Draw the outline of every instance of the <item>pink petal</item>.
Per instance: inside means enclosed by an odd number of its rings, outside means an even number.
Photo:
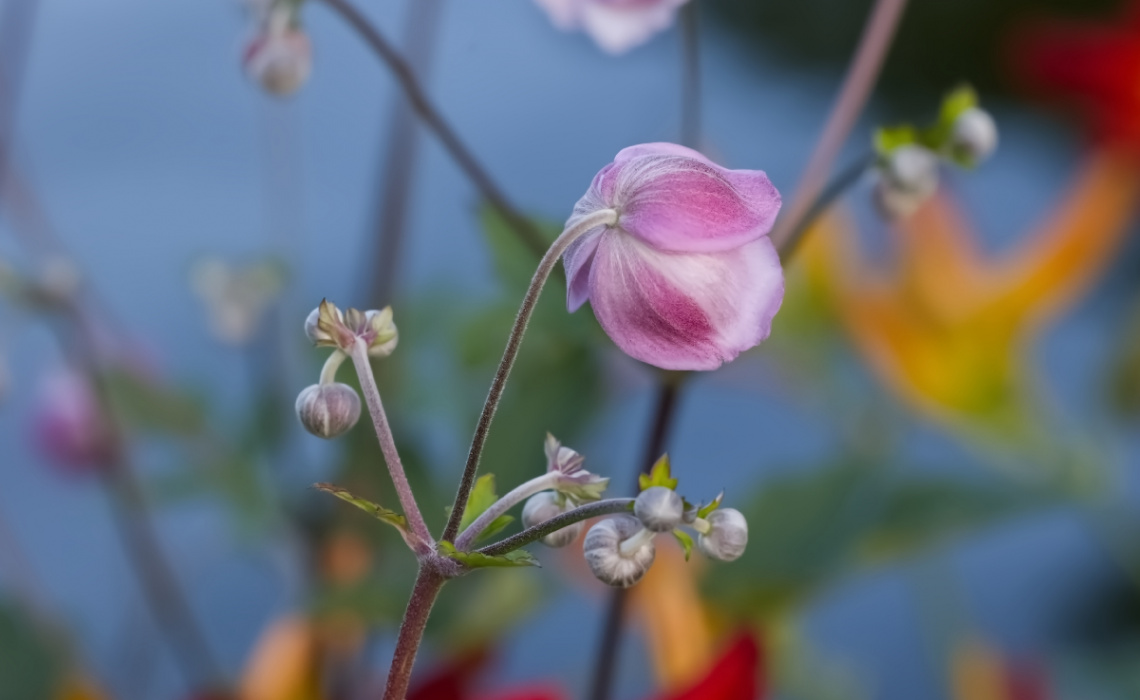
[[[598,321],[617,345],[630,356],[661,368],[680,370],[711,370],[764,340],[771,331],[771,322],[783,299],[783,278],[777,253],[767,236],[732,251],[713,253],[674,253],[658,251],[635,238],[612,229],[599,237],[590,271],[589,298]]]
[[[672,24],[677,8],[688,0],[640,0],[620,2],[601,0],[589,0],[581,4],[580,21],[585,30],[604,51],[613,54],[620,54],[646,42],[655,34],[667,28]]]
[[[588,232],[577,239],[568,247],[562,258],[567,278],[567,303],[568,311],[572,313],[582,306],[589,296],[589,285],[590,273],[595,253],[604,229],[600,228],[593,232]]]
[[[671,144],[646,144],[624,149],[611,165],[599,172],[587,196],[599,199],[620,212],[619,227],[656,248],[666,251],[711,253],[732,249],[766,235],[772,227],[782,201],[779,194],[763,171],[728,170],[685,148]]]

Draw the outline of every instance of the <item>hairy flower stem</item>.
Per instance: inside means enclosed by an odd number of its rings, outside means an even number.
[[[890,45],[907,0],[876,0],[834,106],[815,149],[810,158],[790,206],[777,222],[770,238],[778,249],[782,249],[801,222],[821,191],[837,156],[869,96]]]
[[[680,144],[699,151],[701,124],[701,93],[699,39],[699,17],[697,0],[690,0],[680,11],[681,16],[680,27],[682,60],[681,87],[681,117]]]
[[[402,621],[392,662],[387,680],[383,700],[405,700],[415,660],[431,610],[446,578],[431,565],[421,565]]]
[[[537,256],[542,254],[546,246],[544,238],[534,225],[514,208],[500,189],[432,103],[417,79],[415,70],[365,16],[347,0],[321,0],[342,17],[353,28],[387,66],[403,91],[412,108],[428,128],[434,133],[448,153],[490,204],[499,212],[522,241]]]
[[[592,502],[570,510],[494,544],[481,548],[477,552],[490,556],[500,556],[537,541],[550,534],[578,522],[596,517],[633,511],[634,498],[616,498]]]
[[[496,501],[481,514],[456,538],[455,543],[456,548],[461,551],[466,551],[486,528],[497,518],[504,514],[514,506],[533,495],[542,491],[553,488],[557,481],[559,475],[554,473],[545,473],[518,486]]]
[[[431,536],[415,499],[403,468],[374,377],[364,340],[357,338],[351,350],[351,355],[373,423],[377,437],[399,500],[412,532],[419,541],[419,547],[425,551],[416,551],[417,555],[430,553]]]
[[[473,487],[480,457],[496,410],[509,375],[518,354],[522,339],[544,285],[558,260],[572,242],[585,233],[595,228],[615,224],[619,213],[611,209],[602,209],[569,221],[567,227],[544,254],[526,292],[510,333],[504,353],[494,377],[477,425],[459,487],[448,522],[441,537],[442,541],[452,541],[457,533],[464,509]]]

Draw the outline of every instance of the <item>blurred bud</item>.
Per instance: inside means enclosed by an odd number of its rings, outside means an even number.
[[[525,528],[533,527],[549,520],[571,509],[573,505],[567,498],[553,491],[543,491],[532,496],[527,500],[522,513],[522,521]],[[575,540],[584,528],[584,522],[580,521],[546,536],[541,540],[545,545],[555,548],[566,546]]]
[[[917,145],[904,145],[893,150],[888,156],[882,168],[882,175],[875,189],[875,203],[881,214],[888,219],[900,219],[910,215],[937,189],[939,160],[937,155],[928,149]]]
[[[680,524],[684,510],[683,500],[674,490],[661,486],[653,486],[641,492],[635,501],[634,512],[636,516],[646,528],[655,532],[668,532]]]
[[[261,31],[247,45],[243,61],[247,74],[268,92],[277,96],[287,96],[297,91],[310,75],[312,64],[312,52],[311,43],[306,33],[294,24],[294,10],[284,8],[271,10],[262,25]]]
[[[82,277],[78,267],[69,259],[56,256],[48,259],[41,265],[36,282],[37,290],[47,300],[56,303],[66,302],[74,298],[81,285]]]
[[[206,304],[211,333],[222,342],[234,345],[245,345],[256,336],[263,318],[284,287],[285,275],[281,266],[273,261],[261,261],[242,268],[237,268],[216,257],[197,261],[190,270],[190,281],[195,294]]]
[[[312,434],[327,439],[334,438],[346,432],[356,424],[361,414],[361,403],[358,395],[350,386],[340,383],[310,385],[298,395],[295,406],[297,416],[304,427]]]
[[[968,165],[975,165],[987,159],[996,149],[998,141],[998,131],[995,121],[987,111],[977,107],[973,107],[961,113],[954,122],[950,142],[950,148],[955,158]]]
[[[746,520],[741,512],[732,508],[722,508],[710,513],[705,521],[707,529],[698,537],[698,546],[708,557],[724,561],[733,561],[742,555],[746,547],[748,536],[748,529]]]
[[[102,414],[98,399],[87,377],[74,370],[62,368],[42,378],[36,406],[33,410],[33,436],[38,449],[53,461],[78,473],[96,467],[104,466],[110,462],[114,453],[114,441]]]
[[[653,562],[656,554],[653,539],[653,533],[643,528],[641,522],[632,516],[623,515],[602,520],[592,526],[585,537],[583,548],[585,559],[594,576],[607,585],[626,588],[635,584],[646,574]]]

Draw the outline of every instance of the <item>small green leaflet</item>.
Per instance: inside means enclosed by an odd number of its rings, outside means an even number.
[[[315,483],[314,488],[333,495],[353,505],[379,520],[397,528],[406,539],[408,534],[406,517],[372,502],[354,495],[345,489],[328,483]]]
[[[538,560],[526,550],[518,549],[499,556],[491,556],[475,552],[459,552],[451,542],[442,541],[438,543],[440,553],[470,568],[507,567],[541,566]]]
[[[719,507],[724,497],[724,491],[722,490],[714,499],[707,504],[700,507],[697,512],[697,517],[701,518],[705,518]]]
[[[498,500],[495,487],[495,479],[493,474],[486,474],[477,479],[469,497],[460,525],[460,531],[464,530]],[[491,536],[501,531],[515,519],[511,516],[503,515],[496,518],[478,535],[477,541]]]
[[[955,122],[963,112],[978,106],[978,96],[971,86],[963,85],[948,93],[942,101],[937,121],[928,127],[920,129],[909,124],[880,128],[875,131],[873,142],[876,153],[881,157],[885,157],[901,146],[914,144],[922,146],[952,159],[960,166],[967,167],[971,165],[958,154],[952,152],[949,145],[954,129]]]
[[[639,476],[639,486],[642,491],[654,486],[663,486],[674,491],[678,483],[677,479],[671,477],[671,468],[668,454],[664,454],[653,466],[648,475],[643,474]]]
[[[689,561],[694,544],[692,537],[684,531],[679,529],[674,529],[672,532],[673,535],[681,545],[683,547],[685,560]]]

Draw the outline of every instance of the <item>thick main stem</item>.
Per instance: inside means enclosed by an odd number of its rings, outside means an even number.
[[[471,523],[457,538],[455,542],[456,549],[465,552],[484,530],[497,518],[503,515],[514,506],[533,495],[545,490],[553,488],[556,483],[558,475],[553,473],[547,473],[527,481],[513,489],[490,506]]]
[[[420,540],[420,545],[430,550],[431,536],[413,494],[402,465],[395,442],[372,370],[364,340],[357,338],[350,352],[360,383],[379,443],[404,514],[408,519],[412,533]]]
[[[410,597],[400,629],[395,650],[384,693],[383,700],[405,700],[415,660],[431,610],[446,578],[429,566],[421,566]]]
[[[790,206],[778,221],[771,235],[772,240],[778,249],[783,247],[821,191],[837,156],[861,111],[878,75],[907,0],[877,0],[875,4],[834,106],[815,149],[810,158]]]
[[[522,339],[544,285],[558,260],[572,242],[590,230],[616,223],[618,215],[614,209],[603,209],[569,220],[567,227],[544,254],[526,292],[508,339],[507,345],[493,380],[476,428],[452,511],[442,536],[442,541],[452,541],[457,534],[463,511],[473,486],[479,462],[488,432],[507,380],[518,354]]]
[[[419,82],[414,69],[363,14],[347,0],[322,0],[325,4],[342,16],[358,33],[388,67],[407,98],[412,108],[424,123],[436,136],[446,150],[484,197],[504,218],[526,246],[537,255],[541,255],[545,247],[543,236],[530,221],[518,213],[486,171],[460,139],[428,97]]]

